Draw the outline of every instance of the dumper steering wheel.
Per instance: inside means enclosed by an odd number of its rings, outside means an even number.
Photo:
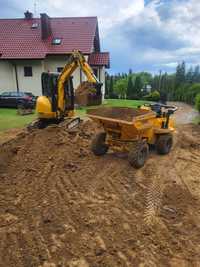
[[[162,113],[162,108],[163,108],[168,112],[164,112],[167,113],[169,115],[175,114],[173,113],[176,112],[178,108],[178,107],[170,105],[167,105],[159,103],[152,103],[154,104],[145,103],[144,106],[150,107],[152,111],[156,112],[158,116],[159,115],[162,115],[163,111]]]

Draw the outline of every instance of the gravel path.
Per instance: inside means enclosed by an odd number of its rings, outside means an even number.
[[[187,124],[193,122],[194,118],[198,116],[198,112],[191,106],[187,104],[180,102],[168,102],[168,104],[177,106],[178,108],[174,116],[175,119],[177,124]]]

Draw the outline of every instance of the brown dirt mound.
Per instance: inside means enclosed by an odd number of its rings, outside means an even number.
[[[111,153],[99,158],[95,157],[90,151],[90,144],[93,133],[99,129],[92,122],[86,122],[80,126],[78,130],[68,134],[62,127],[52,127],[27,134],[22,134],[15,139],[1,146],[0,169],[0,266],[22,266],[29,267],[33,266],[88,267],[149,266],[198,266],[200,262],[200,210],[199,206],[200,192],[200,151],[199,147],[190,146],[187,150],[181,145],[184,138],[180,128],[177,134],[176,143],[170,155],[161,157],[153,152],[144,168],[136,170],[129,166],[127,160]],[[200,128],[192,129],[193,138],[199,139]],[[191,127],[184,127],[184,133],[191,134]]]
[[[196,148],[194,147],[198,148],[199,147],[200,149],[200,136],[199,134],[200,130],[200,126],[195,125],[191,124],[189,124],[181,126],[181,129],[180,129],[182,133],[179,138],[179,143],[182,148],[191,148],[189,147]]]
[[[92,106],[99,105],[102,103],[102,98],[101,94],[97,94],[96,89],[93,83],[92,83],[85,81],[86,82],[82,82],[75,91],[75,102],[77,105],[84,106],[89,106],[94,105]]]
[[[130,122],[134,119],[132,118],[139,116],[144,115],[148,113],[152,113],[151,111],[139,109],[123,107],[104,107],[102,108],[97,108],[89,110],[86,112],[90,115],[93,115],[110,118],[113,119],[122,120]]]
[[[86,82],[82,82],[77,88],[75,92],[76,92],[76,95],[82,95],[92,93],[90,94],[94,93],[93,94],[95,93],[94,84],[93,84],[89,82],[85,81]]]

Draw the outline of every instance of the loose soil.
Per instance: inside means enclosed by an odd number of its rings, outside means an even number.
[[[15,139],[17,135],[21,133],[23,130],[19,128],[12,128],[14,129],[10,129],[5,131],[0,132],[0,145],[6,142],[7,142],[12,139]]]
[[[111,152],[102,157],[95,157],[90,150],[90,143],[95,132],[100,130],[93,122],[88,121],[81,124],[78,129],[70,133],[66,132],[63,127],[56,126],[34,131],[30,133],[23,131],[14,138],[1,145],[0,166],[0,266],[31,267],[72,267],[165,266],[200,266],[200,127],[189,124],[178,126],[172,151],[168,156],[161,156],[152,151],[145,167],[139,170],[135,170],[128,164],[127,159]]]
[[[169,102],[170,105],[174,105],[178,107],[178,109],[175,114],[176,122],[178,124],[187,124],[192,122],[199,114],[197,110],[196,110],[191,106],[187,104],[179,102]]]
[[[135,117],[148,114],[149,113],[153,113],[146,110],[142,110],[130,108],[124,107],[105,107],[101,108],[97,108],[89,110],[88,111],[87,113],[90,115],[100,116],[102,117],[126,121],[131,122]]]

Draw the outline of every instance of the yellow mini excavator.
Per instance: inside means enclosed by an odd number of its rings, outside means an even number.
[[[81,52],[77,51],[73,51],[61,73],[56,73],[44,72],[41,77],[42,83],[42,96],[37,97],[36,106],[36,111],[38,118],[29,128],[44,128],[52,123],[58,123],[66,119],[67,119],[69,129],[75,125],[80,122],[80,118],[74,118],[74,91],[72,78],[71,75],[79,66],[87,78],[88,84],[93,88],[93,92],[101,98],[101,88],[102,84],[98,80],[94,74],[92,69],[86,61],[84,56]]]

